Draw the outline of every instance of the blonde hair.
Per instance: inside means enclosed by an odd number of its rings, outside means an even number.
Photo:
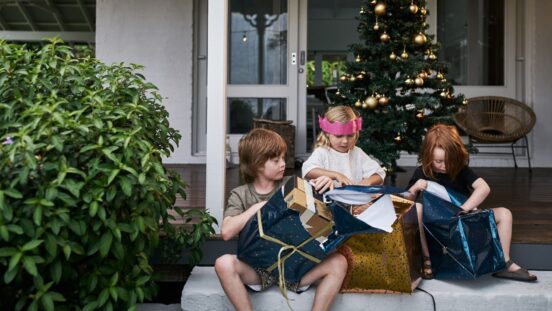
[[[359,113],[354,110],[348,106],[340,105],[328,109],[324,116],[328,121],[333,122],[337,121],[342,123],[346,123],[359,117]],[[314,148],[323,147],[329,147],[330,143],[328,133],[321,131],[317,138],[315,143]],[[354,146],[359,137],[359,132],[355,132],[355,143],[352,145]]]
[[[268,160],[279,156],[287,152],[287,145],[283,138],[276,132],[270,130],[259,128],[257,128],[252,130],[241,139],[239,145],[240,171],[246,183],[252,183],[257,177],[258,172]]]
[[[445,151],[445,160],[446,174],[453,180],[455,179],[462,169],[468,165],[468,153],[455,127],[443,124],[438,124],[430,128],[423,141],[420,156],[423,173],[430,178],[435,179],[432,163],[433,161],[433,152],[436,148],[440,148]]]

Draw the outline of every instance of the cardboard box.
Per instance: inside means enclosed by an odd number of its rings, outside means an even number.
[[[321,201],[321,195],[315,195],[315,192],[313,188],[309,183],[299,177],[289,180],[284,187],[284,198],[289,208],[298,212],[304,227],[309,233],[312,236],[316,236],[316,240],[322,243],[326,240],[327,236],[331,234],[332,229],[327,229],[321,232],[322,228],[327,227],[328,222],[332,222],[332,216],[331,211],[327,208],[325,203]]]

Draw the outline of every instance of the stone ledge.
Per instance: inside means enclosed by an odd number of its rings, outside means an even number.
[[[552,271],[538,271],[539,282],[535,283],[527,283],[504,280],[486,276],[477,280],[461,281],[444,281],[440,280],[422,281],[419,287],[429,293],[417,290],[412,294],[339,294],[334,303],[331,310],[346,310],[350,311],[371,310],[383,311],[388,310],[408,310],[413,311],[434,310],[432,295],[435,300],[436,310],[443,311],[451,310],[489,311],[493,310],[506,311],[513,310],[536,311],[543,311],[552,310]],[[215,273],[213,267],[195,267],[183,290],[182,297],[182,310],[198,311],[225,310],[233,310],[222,289]],[[254,293],[250,294],[254,310],[267,311],[280,311],[289,310],[277,287],[274,287],[262,293]],[[299,295],[293,293],[289,294],[291,305],[295,311],[310,310],[315,291],[311,289]]]

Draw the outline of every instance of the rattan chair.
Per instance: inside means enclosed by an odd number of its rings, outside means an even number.
[[[476,97],[469,99],[467,104],[458,112],[453,117],[455,122],[462,130],[468,134],[471,143],[478,144],[502,144],[509,143],[510,145],[515,166],[517,169],[517,163],[514,148],[523,148],[527,151],[528,166],[531,171],[531,167],[527,135],[532,129],[536,122],[536,118],[535,114],[531,108],[519,101],[509,98],[494,96],[488,96],[484,97]],[[522,138],[524,142],[524,146],[515,146],[516,142]]]

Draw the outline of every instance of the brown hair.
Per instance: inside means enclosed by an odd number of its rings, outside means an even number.
[[[433,152],[436,148],[442,148],[445,152],[445,161],[446,173],[451,179],[455,179],[459,173],[468,163],[468,153],[455,127],[453,126],[442,124],[438,124],[430,128],[425,137],[422,146],[420,157],[423,173],[430,178],[435,179],[435,176],[432,168]]]
[[[287,149],[287,145],[283,138],[276,132],[270,130],[259,128],[257,128],[252,130],[241,139],[239,145],[240,171],[246,183],[252,183],[257,176],[259,169],[261,169],[268,160],[279,156],[286,153]]]
[[[349,106],[339,105],[328,109],[324,116],[328,121],[333,122],[339,121],[337,122],[345,123],[355,119],[359,117],[359,114]],[[315,143],[314,148],[321,147],[329,147],[330,145],[329,138],[327,132],[321,131],[317,138]],[[355,146],[357,140],[359,136],[359,132],[355,132]]]

